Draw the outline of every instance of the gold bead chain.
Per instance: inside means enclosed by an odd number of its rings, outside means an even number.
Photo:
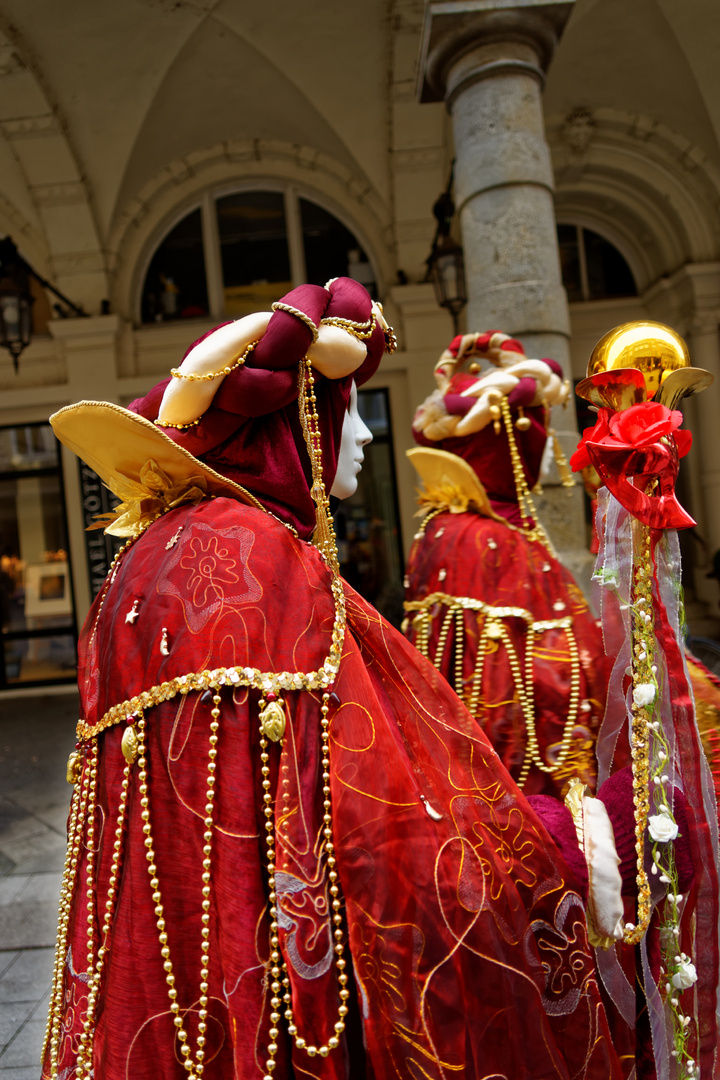
[[[81,847],[89,793],[90,772],[86,762],[81,780],[74,786],[68,830],[68,842],[61,886],[53,976],[49,1013],[42,1053],[42,1061],[44,1061],[49,1047],[51,1076],[56,1078],[58,1071],[58,1056],[65,989],[65,968],[67,953],[67,941],[73,895],[81,856]]]
[[[523,465],[517,445],[514,432],[510,407],[507,397],[503,395],[500,401],[500,406],[507,436],[518,504],[522,521],[523,530],[530,539],[539,540],[550,550],[551,547],[548,537],[539,521],[534,503],[527,482]]]
[[[301,422],[310,458],[313,481],[311,494],[316,506],[316,528],[313,541],[325,558],[335,578],[339,573],[339,566],[337,556],[337,547],[332,516],[323,480],[321,438],[312,361],[306,356],[300,367],[300,384],[299,405]]]
[[[444,616],[437,642],[433,664],[439,671],[441,666],[445,650],[450,628],[452,624],[455,608],[449,605]]]
[[[475,718],[478,714],[485,655],[490,651],[489,644],[491,639],[480,631],[478,635],[475,669],[471,686],[471,690],[467,704],[468,709]],[[484,625],[486,627],[490,619],[486,618]],[[478,616],[478,629],[480,629]]]
[[[298,1049],[303,1050],[311,1057],[325,1057],[340,1044],[340,1036],[344,1030],[348,1008],[346,1003],[350,995],[347,989],[348,977],[345,973],[344,951],[340,893],[332,829],[332,807],[330,782],[329,713],[329,693],[325,692],[322,699],[321,714],[321,761],[323,785],[323,834],[334,928],[333,935],[338,977],[340,1005],[333,1035],[321,1046],[310,1045],[299,1035],[294,1019],[287,966],[280,950],[279,934],[274,811],[271,789],[268,742],[262,722],[260,728],[261,763],[269,889],[268,902],[270,926],[269,931],[270,949],[269,960],[271,1023],[264,1080],[273,1080],[272,1075],[276,1067],[277,1041],[279,1033],[280,1008],[283,1004],[288,1033]],[[265,694],[260,699],[260,715],[266,706]]]
[[[197,1047],[193,1058],[181,1012],[172,961],[152,835],[147,768],[146,721],[142,713],[137,720],[139,752],[138,757],[138,774],[141,799],[144,841],[158,936],[173,1020],[183,1059],[183,1066],[191,1080],[195,1080],[203,1075],[207,1026],[210,952],[210,928],[211,862],[214,821],[215,778],[221,695],[216,691],[213,697],[214,706],[211,713],[208,759],[208,769],[204,823],[203,870],[202,875],[201,960]]]
[[[90,992],[94,970],[95,922],[95,819],[97,788],[97,743],[88,762],[89,776],[89,790],[85,836],[86,856],[85,883],[87,935],[87,950],[86,954],[88,986]],[[84,1076],[82,1064],[88,1041],[91,1035],[91,1027],[90,1018],[86,1016],[80,1038],[76,1075],[80,1078]]]
[[[456,632],[455,659],[455,686],[456,692],[462,699],[464,692],[463,670],[464,664],[464,610],[458,606],[455,610]]]
[[[364,323],[360,323],[352,320],[339,317],[330,317],[321,319],[321,325],[331,325],[343,330],[357,339],[361,341],[369,339],[372,335],[375,329],[377,317],[376,312],[373,311],[369,320]],[[391,327],[389,332],[393,333]]]
[[[545,764],[540,756],[539,745],[535,723],[533,667],[534,663],[535,628],[530,626],[527,633],[526,653],[525,694],[525,718],[527,733],[526,753],[517,782],[519,787],[522,787],[533,764],[540,770],[548,774],[553,774],[561,768],[571,751],[572,738],[578,715],[580,686],[580,671],[579,652],[571,625],[565,628],[571,667],[571,681],[567,714],[556,762],[552,765]],[[514,679],[520,669],[516,654],[510,655],[511,644],[506,630],[504,640],[509,657]],[[520,687],[516,680],[519,694]]]
[[[91,922],[91,898],[96,899],[96,884],[92,875],[88,873],[88,996],[86,1014],[76,1061],[76,1078],[91,1077],[93,1070],[93,1046],[95,1013],[105,959],[109,950],[108,940],[115,907],[124,841],[125,823],[129,783],[130,765],[126,763],[123,772],[112,859],[108,880],[108,889],[97,957],[93,958],[94,935]],[[95,743],[94,770],[97,771],[97,743]],[[91,835],[90,821],[88,829],[88,846]]]
[[[181,430],[187,430],[199,424],[203,417],[201,416],[190,422],[184,423],[175,423],[168,421],[163,421],[158,418],[154,420],[154,424],[160,427]]]
[[[198,374],[191,372],[184,372],[179,368],[171,368],[171,374],[172,377],[189,381],[211,381],[222,376],[228,375],[234,370],[244,364],[248,356],[256,346],[260,339],[250,342],[242,354],[230,364],[218,371],[204,374]]]
[[[642,939],[652,916],[651,890],[645,867],[645,837],[649,813],[650,753],[650,718],[648,709],[633,702],[631,725],[631,753],[637,865],[636,881],[638,886],[637,925],[631,929],[626,929],[622,940],[629,944],[638,944]],[[634,686],[655,681],[652,671],[655,645],[652,598],[652,556],[650,527],[633,520],[633,546],[634,550],[632,590],[633,634],[632,678]]]

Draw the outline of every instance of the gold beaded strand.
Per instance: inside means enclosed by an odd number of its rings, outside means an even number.
[[[95,1013],[105,959],[109,950],[109,937],[115,908],[124,842],[125,822],[131,765],[126,762],[123,772],[111,865],[108,880],[108,889],[97,957],[96,961],[88,973],[88,1004],[76,1062],[76,1077],[91,1076],[93,1069],[92,1065]]]
[[[507,397],[503,395],[500,401],[500,406],[507,436],[518,504],[521,516],[523,529],[529,539],[538,540],[551,550],[550,542],[538,518],[537,513],[527,482],[523,465],[517,445],[514,432],[510,407]]]
[[[207,1027],[210,951],[210,930],[211,860],[214,818],[215,778],[221,695],[217,690],[213,697],[214,706],[211,712],[208,771],[204,823],[203,871],[202,875],[201,960],[198,1034],[194,1060],[180,1009],[163,905],[156,865],[151,823],[147,769],[146,722],[143,713],[139,715],[137,723],[139,750],[138,760],[144,841],[160,947],[170,1003],[170,1007],[183,1061],[183,1066],[191,1080],[196,1080],[203,1075]]]
[[[229,374],[234,370],[244,364],[248,356],[258,343],[259,339],[250,342],[242,354],[230,364],[218,371],[204,374],[198,374],[191,372],[184,372],[178,368],[171,368],[171,376],[178,379],[183,379],[189,381],[210,381]]]
[[[55,952],[53,978],[47,1026],[42,1052],[43,1062],[49,1047],[51,1076],[56,1077],[58,1072],[58,1056],[64,997],[65,983],[64,977],[67,951],[67,942],[73,897],[81,855],[81,847],[87,808],[89,789],[89,770],[86,766],[83,771],[81,780],[74,786],[68,830],[68,843],[61,887],[58,921],[58,929]]]
[[[332,808],[330,783],[329,714],[329,692],[324,692],[321,709],[321,761],[323,785],[323,835],[332,911],[335,960],[338,976],[340,1005],[333,1035],[319,1047],[308,1043],[298,1032],[293,1013],[288,970],[280,950],[279,934],[274,815],[271,788],[268,743],[262,722],[260,726],[261,766],[269,888],[268,900],[270,953],[269,960],[271,1022],[264,1080],[271,1080],[276,1066],[279,1011],[283,1004],[288,1033],[298,1049],[303,1050],[311,1057],[325,1057],[339,1045],[348,1012],[347,1001],[350,995],[347,986],[348,980],[344,950],[340,893],[332,829]],[[260,713],[266,706],[264,694],[260,701]]]
[[[96,898],[95,881],[95,818],[97,787],[97,772],[98,754],[97,739],[92,744],[88,758],[89,786],[85,839],[86,853],[85,882],[87,933],[87,949],[88,1009],[90,1005],[90,992],[95,964],[94,948],[95,944],[95,902]],[[80,1080],[85,1076],[84,1062],[92,1051],[92,1025],[90,1017],[86,1014],[80,1038],[75,1076]]]
[[[627,944],[638,944],[642,939],[652,916],[651,890],[645,867],[645,838],[650,807],[649,785],[650,781],[650,716],[648,708],[632,702],[632,709],[630,741],[632,766],[637,868],[636,881],[638,886],[637,923],[634,927],[628,924],[623,939]],[[633,635],[632,677],[634,686],[654,683],[653,665],[655,641],[653,618],[652,585],[652,549],[650,527],[633,520],[633,544],[634,552],[632,589]]]
[[[300,385],[299,403],[300,417],[310,459],[313,482],[311,494],[316,506],[316,528],[313,541],[325,558],[334,576],[339,574],[336,540],[333,521],[323,479],[321,437],[315,389],[315,382],[311,359],[306,356],[300,367],[299,381]]]

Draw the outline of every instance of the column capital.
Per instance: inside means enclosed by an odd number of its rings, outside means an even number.
[[[572,10],[575,0],[444,0],[428,0],[425,13],[418,79],[418,98],[421,103],[442,101],[455,96],[465,86],[482,79],[509,73],[523,73],[535,77],[542,83],[556,46]],[[454,67],[453,77],[448,79]]]
[[[720,262],[706,262],[685,265],[667,277],[662,278],[649,287],[642,299],[651,317],[664,322],[670,322],[684,334],[717,334],[720,323]]]

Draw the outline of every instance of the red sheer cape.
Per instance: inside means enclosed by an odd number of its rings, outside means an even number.
[[[580,901],[557,850],[479,730],[436,671],[363,600],[347,588],[348,632],[330,715],[333,828],[355,985],[351,1016],[361,1028],[365,1051],[350,1038],[323,1060],[291,1047],[281,1020],[277,1076],[407,1078],[474,1077],[620,1077],[597,987]],[[333,615],[328,571],[317,551],[261,511],[221,498],[173,511],[154,524],[123,556],[115,579],[92,609],[80,642],[83,717],[96,724],[109,707],[165,680],[204,668],[248,664],[263,670],[313,671],[327,653]],[[257,695],[225,686],[221,694],[211,912],[208,1039],[204,1075],[207,1080],[263,1076],[269,1040],[267,887],[260,778]],[[308,1043],[322,1044],[333,1032],[338,1005],[322,835],[319,692],[287,692],[290,719],[283,744],[271,746],[282,952],[288,964],[297,1027]],[[193,1047],[199,998],[201,879],[210,696],[191,693],[147,710],[149,795],[155,853],[179,1001]],[[127,836],[99,1001],[93,1074],[106,1080],[154,1080],[185,1075],[170,1013],[143,838],[136,773],[130,779]],[[70,916],[59,1074],[73,1066],[86,1003],[87,901],[84,882],[88,854],[84,850]],[[97,928],[105,907],[121,779],[121,724],[99,735],[97,885],[89,905]]]

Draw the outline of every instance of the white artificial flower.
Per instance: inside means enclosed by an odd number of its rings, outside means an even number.
[[[695,966],[689,959],[679,961],[677,970],[672,977],[672,983],[675,988],[681,990],[686,990],[696,982],[698,977]]]
[[[673,819],[667,807],[662,806],[658,814],[654,815],[648,817],[648,828],[651,839],[656,842],[668,842],[676,839],[679,830],[677,824]]]
[[[633,700],[634,704],[640,707],[644,707],[653,704],[656,698],[656,686],[651,683],[639,684],[633,688]]]

